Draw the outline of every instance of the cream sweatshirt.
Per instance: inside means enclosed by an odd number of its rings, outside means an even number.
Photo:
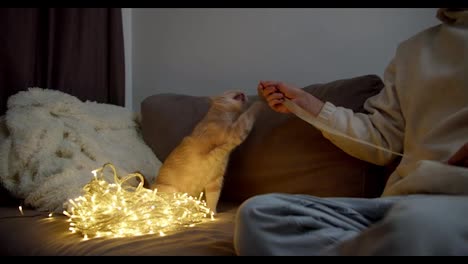
[[[443,23],[421,32],[400,44],[394,57],[386,69],[384,75],[384,87],[380,93],[366,101],[364,107],[370,114],[355,113],[351,110],[326,102],[318,117],[321,122],[353,137],[361,139],[397,152],[403,152],[404,156],[396,169],[389,177],[382,196],[422,193],[449,194],[468,194],[468,168],[447,165],[447,160],[468,141],[468,10],[456,12],[448,12],[444,14],[454,20],[451,24]],[[352,156],[380,165],[386,165],[397,156],[332,134],[322,129],[322,134],[336,145]]]

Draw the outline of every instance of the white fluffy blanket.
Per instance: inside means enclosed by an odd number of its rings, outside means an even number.
[[[91,171],[100,167],[109,162],[115,166],[119,175],[123,176],[136,171],[142,173],[150,184],[154,179],[161,163],[142,139],[137,115],[122,107],[94,102],[82,102],[78,98],[59,91],[37,88],[31,88],[27,91],[19,92],[9,98],[6,119],[7,136],[0,143],[0,180],[4,187],[17,197],[23,199],[25,204],[42,211],[63,211],[65,202],[80,195],[82,187],[93,178]],[[109,169],[108,181],[113,182],[112,174]]]

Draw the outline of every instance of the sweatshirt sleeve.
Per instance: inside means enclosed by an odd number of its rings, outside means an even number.
[[[364,109],[369,113],[355,113],[350,109],[333,105],[332,103],[326,102],[318,116],[319,121],[340,131],[348,135],[391,150],[395,152],[401,152],[403,147],[404,131],[405,124],[401,111],[395,84],[395,59],[393,59],[387,67],[384,74],[384,88],[376,95],[368,99],[364,104]],[[393,160],[396,156],[390,153],[332,134],[322,129],[322,134],[334,144],[350,155],[363,160],[379,165],[384,165]]]

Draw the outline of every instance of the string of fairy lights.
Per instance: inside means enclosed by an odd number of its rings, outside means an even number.
[[[144,178],[140,173],[134,173],[121,178],[117,174],[115,167],[107,162],[102,168],[92,171],[94,178],[83,187],[81,196],[68,201],[67,208],[62,213],[68,216],[69,230],[73,233],[80,233],[85,240],[100,237],[124,237],[157,234],[163,236],[170,232],[180,230],[210,220],[214,220],[214,213],[206,206],[206,202],[202,198],[202,193],[197,199],[185,193],[165,193],[143,188]],[[105,180],[104,174],[106,168],[112,169],[115,183],[110,183]],[[141,181],[136,188],[126,182],[135,177]]]

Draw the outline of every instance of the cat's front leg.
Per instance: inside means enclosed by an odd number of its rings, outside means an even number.
[[[211,210],[215,213],[217,213],[217,206],[219,199],[222,187],[223,181],[223,177],[217,177],[217,178],[207,184],[205,188],[205,194],[207,206]]]
[[[242,143],[246,139],[250,132],[260,111],[265,107],[265,103],[261,101],[256,101],[243,113],[239,117],[233,125],[231,129],[232,137],[234,145],[238,145]]]

